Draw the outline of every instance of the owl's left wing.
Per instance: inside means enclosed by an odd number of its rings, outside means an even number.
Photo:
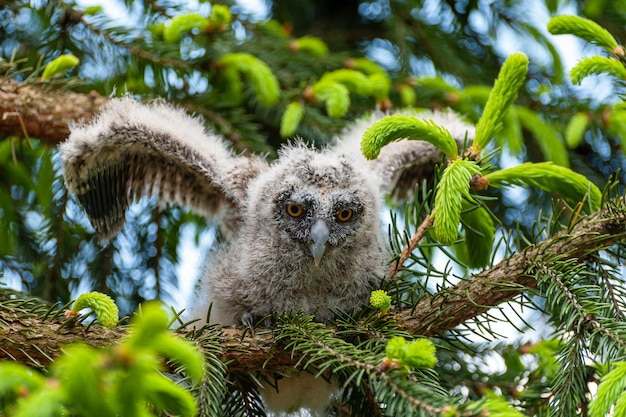
[[[127,97],[113,100],[89,125],[73,125],[68,140],[60,145],[65,180],[68,190],[76,195],[100,237],[109,239],[121,228],[125,220],[126,210],[131,202],[144,195],[155,195],[162,203],[175,203],[187,206],[196,212],[211,217],[218,216],[223,209],[242,206],[248,180],[255,177],[265,166],[259,159],[234,156],[221,138],[207,132],[200,120],[189,116],[182,111],[164,103],[144,104]]]

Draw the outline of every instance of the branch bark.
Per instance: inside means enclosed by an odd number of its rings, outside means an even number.
[[[434,336],[450,330],[471,319],[536,287],[537,283],[532,273],[533,259],[551,254],[583,259],[626,238],[626,209],[624,201],[621,197],[612,207],[606,208],[583,219],[570,230],[556,235],[509,258],[489,269],[420,301],[413,310],[406,309],[398,313],[398,320],[405,329],[417,335]],[[0,302],[0,359],[10,359],[36,366],[45,366],[60,354],[63,345],[79,341],[100,347],[112,345],[126,333],[124,328],[106,329],[96,325],[87,328],[80,326],[69,328],[55,321],[23,316],[12,311]],[[271,331],[259,331],[255,337],[245,336],[241,328],[231,327],[219,329],[220,343],[223,347],[222,360],[229,365],[229,371],[236,371],[294,365],[298,359],[276,344]]]
[[[583,259],[592,254],[602,250],[626,238],[626,212],[607,207],[581,220],[568,232],[562,232],[550,238],[504,260],[490,269],[461,282],[449,289],[445,289],[419,302],[413,311],[403,311],[401,316],[405,328],[413,333],[425,336],[433,336],[455,327],[468,320],[486,312],[491,308],[513,299],[529,289],[538,286],[532,270],[533,260],[543,256],[564,255],[569,258]],[[615,202],[621,207],[625,200],[621,198]]]
[[[28,84],[17,82],[9,77],[0,75],[0,137],[36,138],[45,143],[52,146],[64,141],[70,134],[68,125],[72,122],[86,123],[109,101],[109,97],[104,97],[93,91],[88,95],[67,91],[54,90],[45,88],[45,84]],[[232,142],[234,148],[241,152],[245,151],[246,147],[227,121],[222,118],[218,113],[205,108],[188,108],[190,112],[200,114],[208,121],[217,126],[221,126],[225,137]]]
[[[87,95],[73,92],[52,90],[44,88],[44,85],[20,83],[6,76],[0,76],[0,136],[19,137],[19,138],[34,137],[49,145],[53,145],[65,140],[69,134],[68,124],[73,121],[88,121],[108,99],[97,94]]]

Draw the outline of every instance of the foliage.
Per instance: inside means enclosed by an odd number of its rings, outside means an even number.
[[[163,98],[205,118],[208,127],[226,138],[237,152],[254,152],[272,158],[285,139],[296,136],[322,147],[351,122],[372,111],[411,107],[400,115],[391,115],[370,128],[362,145],[365,156],[373,159],[389,142],[404,138],[427,140],[445,154],[431,181],[419,185],[414,202],[392,209],[389,241],[396,260],[406,257],[382,289],[371,294],[373,311],[339,312],[331,324],[316,323],[306,316],[274,317],[270,329],[255,329],[260,336],[269,331],[279,347],[296,358],[289,366],[335,380],[344,388],[340,402],[353,415],[585,415],[599,416],[624,409],[623,363],[626,352],[623,236],[607,247],[591,232],[583,255],[547,250],[531,257],[533,245],[554,237],[552,249],[567,246],[566,234],[599,209],[622,217],[626,134],[626,108],[622,98],[626,73],[624,48],[616,40],[625,38],[626,14],[622,2],[539,1],[536,5],[553,18],[546,24],[525,13],[528,5],[508,1],[482,2],[420,1],[270,1],[271,19],[257,19],[233,2],[199,2],[195,8],[183,2],[124,2],[125,19],[108,15],[108,6],[83,8],[72,1],[36,2],[12,0],[0,2],[0,75],[44,91],[70,90],[94,96],[133,94],[144,99]],[[107,245],[99,242],[73,198],[64,193],[57,154],[41,132],[28,138],[20,130],[0,139],[0,280],[60,305],[94,289],[111,295],[123,316],[134,312],[143,300],[156,298],[174,302],[178,284],[196,277],[179,276],[183,234],[195,242],[221,239],[214,226],[178,207],[161,207],[154,201],[142,201],[130,211],[125,229]],[[74,415],[105,415],[195,414],[210,415],[263,415],[258,387],[272,384],[291,370],[268,359],[259,369],[231,370],[253,348],[242,341],[226,360],[222,328],[181,329],[201,350],[205,365],[199,368],[196,350],[163,331],[170,324],[160,312],[154,319],[135,322],[131,337],[109,351],[73,346],[47,369],[48,376],[10,362],[0,366],[0,405],[14,415],[56,415],[61,408]],[[512,279],[496,289],[509,304],[490,310],[468,295],[465,302],[486,312],[425,339],[407,323],[420,304],[445,298],[454,309],[458,286],[504,266],[516,254],[523,254],[525,284]],[[476,126],[476,141],[460,150],[447,128],[408,114],[423,108],[453,110]],[[560,53],[545,28],[554,35],[576,35],[586,54],[565,76]],[[119,315],[105,298],[86,295],[73,308],[92,307],[103,324],[116,324]],[[531,329],[525,321],[548,323],[546,340],[512,340],[505,337],[513,326],[524,334]],[[179,360],[187,374],[177,386],[162,376],[161,356]],[[600,86],[587,95],[577,86],[611,78],[610,96],[599,98]],[[510,54],[497,34],[515,32],[519,51]],[[45,316],[57,307],[29,307],[19,314]],[[435,310],[430,312],[444,322],[453,321],[458,310]],[[24,300],[12,296],[0,300],[1,312]],[[2,119],[21,116],[24,132],[33,124],[32,116],[3,114]],[[182,387],[199,380],[191,389],[196,403]],[[574,8],[580,16],[559,15]]]
[[[599,417],[607,415],[611,412],[611,407],[615,406],[613,413],[617,415],[623,414],[626,410],[624,408],[626,399],[624,396],[624,391],[626,388],[626,376],[625,372],[626,364],[623,362],[613,363],[614,369],[602,377],[596,396],[589,406],[589,415],[592,417]]]
[[[71,54],[66,54],[58,57],[53,60],[46,65],[42,74],[42,79],[45,80],[49,79],[53,77],[62,75],[66,72],[75,67],[79,64],[79,59],[75,56]]]
[[[65,316],[72,316],[77,315],[80,310],[84,308],[90,308],[95,314],[98,320],[103,326],[111,328],[116,326],[119,318],[119,311],[117,306],[114,302],[108,295],[97,292],[88,292],[80,295],[74,303],[72,309]]]
[[[440,148],[448,158],[453,158],[457,156],[458,152],[457,144],[451,134],[445,127],[436,125],[432,120],[421,119],[413,116],[399,114],[388,116],[375,123],[365,132],[361,147],[363,154],[369,159],[375,159],[379,154],[382,147],[393,141],[408,138],[424,140]]]
[[[386,351],[387,358],[391,360],[397,360],[399,365],[414,369],[425,368],[431,368],[435,366],[437,360],[435,354],[436,349],[433,343],[426,339],[418,339],[408,342],[402,337],[393,337],[387,342]]]
[[[481,171],[481,166],[475,162],[485,155],[490,141],[502,127],[502,120],[514,100],[526,74],[528,59],[522,54],[513,54],[505,61],[486,102],[484,111],[476,126],[476,137],[467,152],[468,158],[458,158],[457,145],[449,131],[443,126],[439,126],[431,121],[403,115],[390,115],[373,124],[364,134],[361,147],[365,156],[369,159],[374,159],[379,155],[381,148],[393,141],[405,138],[424,140],[440,148],[447,157],[452,159],[444,169],[436,190],[434,201],[435,205],[431,215],[434,225],[434,235],[442,245],[452,245],[457,239],[464,199],[467,205],[475,201],[468,191],[471,185],[478,191],[486,190],[489,185],[500,187],[506,184],[534,186],[553,193],[561,193],[564,199],[573,206],[583,202],[589,194],[589,213],[597,211],[600,207],[601,193],[597,186],[583,176],[568,169],[547,163],[525,163],[513,168],[503,169],[489,173],[491,166],[486,164]],[[490,216],[482,216],[484,221],[473,222],[473,230],[483,229],[486,242],[493,242],[495,229],[489,225]],[[468,263],[474,266],[485,266],[489,263],[487,258],[482,259],[483,263],[470,258]]]
[[[391,307],[391,298],[385,290],[376,290],[372,292],[370,298],[370,305],[374,308],[378,309],[383,314],[387,312]]]
[[[486,102],[485,107],[476,127],[476,135],[472,144],[472,152],[478,153],[484,149],[500,129],[504,115],[517,96],[517,91],[522,85],[526,76],[528,63],[528,59],[525,55],[517,53],[509,56],[503,65]]]
[[[20,364],[6,362],[0,363],[0,407],[11,416],[47,416],[64,415],[87,416],[116,416],[125,415],[144,416],[161,415],[165,412],[182,416],[196,416],[198,407],[192,395],[160,373],[163,369],[163,358],[169,358],[179,365],[190,376],[191,380],[198,382],[203,374],[202,358],[192,345],[167,331],[169,322],[165,312],[158,304],[144,305],[141,311],[133,320],[129,336],[122,343],[105,351],[84,345],[74,345],[66,348],[65,352],[51,367],[49,376],[44,376]]]

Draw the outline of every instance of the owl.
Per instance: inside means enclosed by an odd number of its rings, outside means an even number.
[[[163,102],[144,104],[127,97],[112,100],[93,121],[86,125],[73,125],[67,141],[60,145],[66,187],[78,198],[98,236],[109,239],[124,225],[126,210],[133,201],[145,195],[156,196],[160,202],[183,205],[219,223],[224,242],[213,248],[209,254],[187,315],[203,320],[211,304],[210,322],[228,325],[257,320],[271,313],[290,313],[302,310],[322,321],[329,320],[334,309],[350,311],[365,305],[372,290],[379,288],[391,259],[385,231],[381,224],[381,212],[386,195],[398,200],[410,198],[416,184],[432,174],[435,164],[442,161],[442,153],[430,144],[417,140],[405,140],[387,145],[375,161],[367,161],[360,153],[360,140],[365,130],[383,114],[376,114],[357,122],[337,138],[333,144],[318,150],[298,139],[278,150],[278,158],[270,163],[263,157],[235,154],[223,139],[207,130],[201,120]],[[472,128],[452,113],[424,112],[416,116],[429,118],[448,128],[459,143],[472,134]],[[274,394],[268,394],[265,401],[272,406]]]

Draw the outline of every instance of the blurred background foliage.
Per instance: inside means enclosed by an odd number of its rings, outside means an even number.
[[[377,108],[385,110],[410,106],[435,109],[451,108],[475,122],[480,115],[491,85],[506,55],[518,50],[530,57],[529,75],[515,107],[508,113],[497,142],[505,151],[495,163],[504,166],[526,161],[553,161],[585,175],[602,188],[614,173],[623,183],[624,147],[626,143],[626,110],[620,100],[624,85],[607,77],[593,77],[573,86],[566,72],[581,56],[599,53],[597,48],[572,37],[554,38],[545,29],[550,15],[577,14],[595,20],[619,39],[626,38],[626,6],[624,2],[554,0],[522,2],[503,0],[488,1],[394,0],[360,1],[260,1],[256,2],[156,1],[93,2],[0,0],[0,74],[24,83],[103,96],[118,96],[129,93],[145,99],[162,97],[204,117],[209,127],[227,138],[238,152],[266,153],[270,159],[287,137],[298,136],[322,146],[354,119]],[[0,140],[0,282],[51,301],[66,301],[91,288],[112,294],[124,314],[132,312],[141,300],[157,298],[184,308],[180,287],[189,288],[196,277],[195,265],[214,240],[213,225],[179,207],[161,207],[152,199],[134,206],[124,229],[108,246],[98,241],[80,208],[64,190],[57,151],[47,141],[4,136]],[[536,190],[516,189],[512,192],[489,191],[496,199],[489,204],[507,229],[512,227],[531,242],[537,239],[533,226],[540,210],[550,210],[550,196]],[[78,58],[78,65],[42,79],[43,70],[53,60],[70,54]]]

